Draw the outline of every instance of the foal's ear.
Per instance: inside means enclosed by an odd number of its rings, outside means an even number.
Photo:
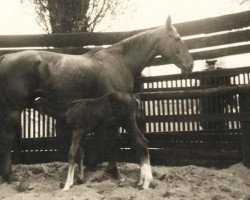
[[[171,30],[171,16],[169,15],[166,21],[166,30],[169,31]]]

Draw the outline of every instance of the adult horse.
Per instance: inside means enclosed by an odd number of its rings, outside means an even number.
[[[1,165],[0,172],[3,179],[9,182],[12,176],[11,159],[11,151],[12,141],[17,129],[20,127],[20,115],[23,109],[31,105],[35,98],[40,96],[44,98],[49,102],[66,102],[83,98],[95,98],[114,91],[129,92],[133,91],[134,78],[138,76],[144,68],[147,63],[156,56],[160,55],[171,61],[181,69],[182,73],[187,74],[191,73],[193,66],[193,60],[186,46],[180,37],[177,31],[171,24],[171,17],[167,18],[166,26],[147,31],[121,41],[107,48],[90,52],[83,55],[68,55],[43,51],[24,51],[5,55],[0,58],[0,153]],[[108,169],[117,174],[117,167],[113,152],[109,159]],[[48,114],[59,120],[61,110],[54,108],[44,109],[54,111]],[[50,106],[45,104],[44,107]]]

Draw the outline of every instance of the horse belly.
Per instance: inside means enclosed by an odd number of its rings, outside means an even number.
[[[62,98],[71,99],[87,97],[89,96],[87,94],[93,91],[96,91],[97,85],[96,80],[96,75],[91,71],[93,71],[90,66],[91,63],[86,58],[82,58],[78,56],[69,56],[67,55],[62,57],[64,58],[53,60],[46,60],[47,64],[47,71],[40,70],[40,73],[43,78],[43,84],[41,87],[46,97],[56,98],[57,99]]]
[[[106,94],[114,92],[129,92],[129,93],[133,91],[133,86],[134,80],[132,74],[128,71],[122,68],[122,66],[120,67],[104,64],[103,68],[101,73],[102,73],[100,80],[101,84],[103,84],[103,87],[105,91],[104,94]]]
[[[67,76],[63,76],[58,79],[54,84],[53,89],[55,91],[52,91],[56,97],[57,95],[59,99],[60,98],[75,99],[80,98],[90,98],[99,96],[102,92],[102,84],[99,84],[95,76],[92,76],[88,74],[84,75],[74,74],[70,74],[70,72]]]

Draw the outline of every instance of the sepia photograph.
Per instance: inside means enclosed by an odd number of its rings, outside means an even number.
[[[0,0],[0,200],[246,200],[250,200],[250,0],[72,0]]]

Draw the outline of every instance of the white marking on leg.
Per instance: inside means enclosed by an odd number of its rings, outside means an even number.
[[[153,178],[152,173],[151,167],[149,159],[148,159],[142,163],[141,169],[140,180],[138,184],[140,187],[141,185],[143,189],[148,189],[151,182]]]
[[[81,181],[82,182],[84,178],[84,171],[83,173],[84,169],[83,165],[82,164],[80,168],[79,166],[79,173],[78,177],[79,181]]]
[[[73,185],[74,177],[74,173],[75,165],[69,165],[67,177],[67,179],[64,187],[63,190],[69,190]]]
[[[83,155],[82,148],[80,148],[78,153],[79,153],[78,157],[79,156],[78,160],[79,158],[78,167],[79,174],[78,177],[78,181],[82,182],[84,177],[84,174],[83,169],[84,171],[83,162]]]

